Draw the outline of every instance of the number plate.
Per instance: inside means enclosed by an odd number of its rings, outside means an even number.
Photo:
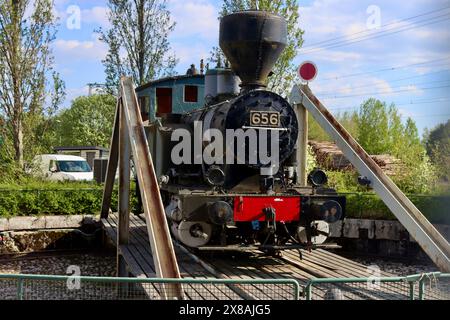
[[[250,114],[250,124],[251,126],[262,127],[279,127],[280,125],[280,113],[275,111],[251,111]]]

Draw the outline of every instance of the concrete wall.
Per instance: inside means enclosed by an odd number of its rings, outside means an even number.
[[[398,241],[403,240],[408,240],[412,242],[415,242],[413,238],[409,236],[408,231],[398,221],[384,220],[353,219],[352,219],[344,219],[344,220],[330,225],[330,237],[337,238],[367,239],[390,240],[394,240]],[[434,225],[449,242],[450,240],[450,225]]]
[[[20,217],[4,218],[0,218],[0,232],[9,231],[39,230],[40,229],[65,229],[78,228],[86,224],[90,223],[94,223],[94,216],[90,215],[72,215],[68,216],[43,216],[33,217],[28,216]]]
[[[49,250],[74,249],[80,249],[91,248],[102,245],[102,237],[101,228],[96,219],[92,216],[77,215],[79,216],[53,216],[0,218],[0,254],[12,254],[25,253]],[[89,229],[89,233],[83,232],[82,229]]]

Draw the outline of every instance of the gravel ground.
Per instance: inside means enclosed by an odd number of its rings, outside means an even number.
[[[12,274],[12,273],[60,275],[66,275],[72,273],[67,271],[69,266],[78,266],[81,271],[81,275],[88,276],[115,276],[116,258],[114,252],[92,252],[90,253],[76,253],[66,254],[62,253],[56,254],[46,254],[11,258],[7,256],[0,256],[0,274],[5,273]],[[380,270],[391,273],[395,275],[402,276],[425,272],[433,272],[438,270],[435,265],[417,262],[394,262],[384,259],[365,257],[351,257],[350,259],[367,266],[374,265],[378,266]]]
[[[0,256],[0,273],[11,273],[59,275],[66,275],[74,273],[68,271],[69,266],[79,266],[82,276],[115,276],[116,260],[116,256],[107,253],[95,252],[89,253],[76,253],[66,254],[62,253],[54,254],[47,254],[28,256],[16,257]]]
[[[108,253],[96,252],[90,253],[58,253],[52,254],[46,253],[21,256],[0,256],[0,274],[33,274],[56,275],[72,275],[74,271],[78,267],[82,276],[115,276],[116,260],[115,256]],[[88,299],[115,299],[117,290],[109,284],[83,282],[80,286],[80,290],[69,289],[69,285],[74,285],[73,281],[67,281],[25,280],[23,283],[23,299],[30,300],[58,300],[67,299],[71,300]],[[0,281],[0,300],[17,299],[18,282],[14,279],[4,279]]]
[[[432,272],[439,271],[437,267],[430,263],[430,264],[418,262],[397,262],[387,261],[386,259],[370,258],[357,258],[353,257],[351,260],[355,261],[367,266],[374,265],[378,266],[381,269],[379,270],[391,273],[397,276],[406,276],[421,273]]]

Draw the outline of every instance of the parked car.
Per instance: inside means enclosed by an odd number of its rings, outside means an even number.
[[[78,156],[55,154],[47,154],[43,155],[37,155],[32,161],[27,171],[34,176],[49,180],[56,181],[70,180],[73,181],[89,181],[93,180],[93,172],[87,161],[83,158]]]

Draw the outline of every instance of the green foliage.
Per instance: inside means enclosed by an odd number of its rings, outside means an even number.
[[[358,112],[345,112],[343,113],[336,114],[336,118],[343,127],[356,139],[358,138]],[[329,136],[320,126],[315,120],[309,112],[308,115],[308,136],[310,140],[319,141],[331,141]]]
[[[94,183],[72,182],[55,182],[41,181],[29,178],[25,178],[19,183],[0,184],[0,217],[39,215],[63,215],[86,214],[97,214],[100,212],[103,190],[103,186]],[[130,204],[133,211],[137,211],[137,199],[135,195],[134,183],[131,184],[131,196]],[[113,210],[117,210],[118,193],[115,189],[112,199],[112,206]]]
[[[437,172],[438,176],[443,182],[447,183],[447,188],[449,188],[450,176],[450,119],[445,124],[441,124],[437,126],[428,133],[425,138],[425,141],[427,153],[430,158],[432,163],[437,167]]]
[[[73,101],[70,108],[65,110],[54,119],[55,129],[52,139],[54,145],[83,146],[99,146],[108,147],[110,142],[116,105],[116,100],[115,96],[103,94],[104,95],[96,95],[79,97]]]
[[[423,193],[428,194],[433,192],[436,190],[437,176],[435,167],[433,166],[425,152],[422,152],[422,154],[418,153],[416,157],[416,162],[411,158],[405,161],[407,166],[397,176],[393,177],[393,180],[399,187],[403,192],[416,193]]]
[[[100,40],[108,46],[108,53],[104,61],[107,88],[109,92],[115,92],[121,75],[131,75],[136,86],[142,85],[152,80],[168,75],[174,74],[174,69],[178,61],[175,56],[170,54],[170,45],[168,37],[175,27],[175,23],[171,20],[170,13],[167,8],[167,0],[148,0],[126,1],[108,0],[108,19],[111,25],[109,30],[98,30]]]
[[[329,141],[331,140],[329,136],[320,126],[315,120],[309,112],[308,114],[308,136],[309,140],[320,141]]]
[[[296,77],[296,67],[293,62],[297,55],[298,51],[301,47],[303,43],[303,32],[299,26],[299,0],[224,0],[220,17],[237,11],[255,9],[262,10],[281,15],[287,20],[287,45],[273,69],[273,75],[269,78],[268,89],[285,96],[289,94]],[[217,47],[212,51],[213,59],[209,60],[214,62],[214,57],[217,57]]]
[[[371,98],[361,105],[358,116],[358,132],[359,137],[358,141],[365,150],[370,154],[382,154],[390,152],[391,145],[389,135],[389,121],[385,103],[383,103],[378,100]]]
[[[370,154],[390,154],[396,156],[409,165],[423,159],[424,146],[421,144],[417,128],[414,121],[409,117],[404,125],[397,108],[393,104],[387,107],[386,103],[372,98],[365,101],[361,106],[357,117],[358,129],[357,127],[358,136],[357,140],[366,151]]]
[[[346,218],[380,219],[383,220],[395,220],[395,217],[383,202],[376,194],[368,193],[349,193],[345,195],[347,200],[346,213]],[[407,194],[408,197],[425,216],[430,222],[441,224],[450,224],[450,217],[448,214],[450,207],[450,195],[436,195],[432,196],[428,195],[412,194]]]
[[[37,137],[41,137],[46,128],[45,121],[58,108],[65,96],[65,85],[54,70],[54,60],[51,48],[56,35],[57,19],[53,10],[53,0],[38,0],[34,1],[26,0],[8,0],[0,2],[0,113],[4,118],[7,130],[1,133],[3,137],[10,141],[8,147],[13,146],[13,158],[19,167],[23,167],[24,157],[32,153],[29,147],[36,145]]]
[[[390,154],[401,160],[403,167],[396,174],[393,179],[404,192],[419,193],[430,193],[435,191],[437,186],[437,170],[426,154],[424,145],[421,143],[415,122],[409,117],[404,124],[397,108],[393,104],[389,106],[376,99],[372,98],[363,102],[358,112],[347,112],[336,115],[337,119],[368,153],[373,155]],[[336,185],[338,190],[357,190],[356,177],[353,182],[345,173],[332,173],[332,182]],[[329,137],[319,125],[309,115],[309,139],[320,141],[330,141]],[[441,164],[448,169],[448,162],[449,152],[438,152]],[[445,172],[445,169],[439,168],[440,172]],[[438,149],[445,149],[439,145]],[[448,146],[450,150],[450,141]]]
[[[313,170],[318,167],[318,165],[314,155],[314,153],[311,146],[308,145],[307,148],[306,167],[306,172],[307,174]]]
[[[328,181],[328,186],[335,189],[339,192],[359,192],[364,190],[357,182],[358,174],[354,172],[340,171],[327,171]]]
[[[425,148],[421,143],[415,122],[409,117],[404,125],[397,109],[394,105],[387,107],[386,104],[378,100],[372,98],[363,103],[359,112],[358,123],[358,141],[365,150],[370,154],[390,154],[400,159],[405,166],[397,174],[393,179],[404,192],[421,193],[429,193],[435,188],[436,182],[436,172],[425,152]]]

